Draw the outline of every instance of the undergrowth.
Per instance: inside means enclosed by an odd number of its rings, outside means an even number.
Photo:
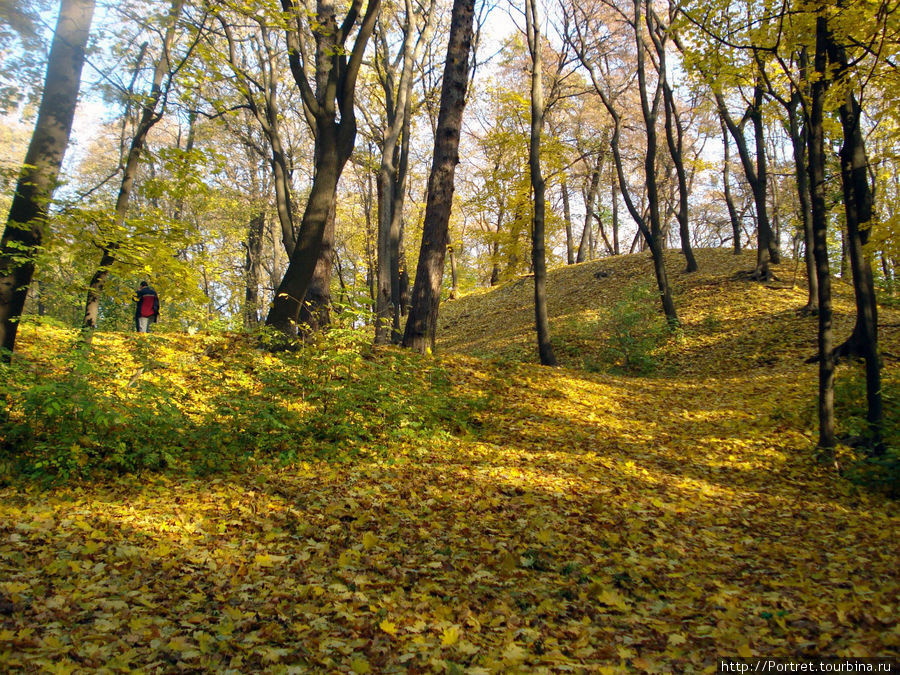
[[[849,463],[844,469],[844,474],[849,480],[872,489],[884,492],[895,498],[900,496],[900,401],[897,396],[897,383],[890,373],[883,371],[882,392],[883,422],[881,447],[876,450],[875,443],[866,418],[867,410],[865,377],[860,371],[854,371],[836,379],[835,390],[835,417],[840,421],[842,439],[854,450]]]
[[[51,483],[103,474],[135,473],[173,468],[199,474],[239,468],[255,462],[289,463],[311,457],[339,461],[361,454],[382,453],[402,443],[425,443],[467,431],[467,421],[484,403],[454,390],[451,374],[440,363],[406,351],[373,348],[361,331],[336,329],[312,344],[276,354],[259,349],[254,337],[229,334],[178,336],[98,334],[89,348],[84,346],[77,332],[33,326],[23,329],[22,349],[0,379],[0,399],[5,404],[0,423],[0,478],[5,481],[29,478]]]

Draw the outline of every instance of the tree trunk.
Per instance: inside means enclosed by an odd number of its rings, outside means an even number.
[[[660,99],[661,87],[658,81],[652,105],[648,96],[644,54],[644,44],[641,32],[641,0],[634,0],[635,15],[634,21],[637,55],[637,69],[641,107],[646,129],[646,149],[644,165],[650,223],[650,230],[644,234],[652,255],[655,273],[667,321],[671,326],[677,326],[679,322],[665,268],[663,253],[662,229],[656,170],[657,138],[656,124]],[[624,183],[624,177],[620,175],[620,183]]]
[[[594,203],[597,195],[599,182],[601,177],[604,154],[599,154],[590,174],[590,181],[588,189],[585,195],[585,216],[581,239],[578,247],[576,261],[578,263],[584,262],[588,258],[590,246],[589,240],[593,221]]]
[[[300,325],[311,333],[319,332],[324,329],[330,324],[331,306],[331,282],[334,258],[335,211],[333,207],[329,212],[313,274],[303,302],[301,306],[298,320]]]
[[[682,250],[686,260],[686,273],[697,271],[698,266],[692,250],[690,238],[688,205],[689,197],[689,187],[684,163],[683,140],[684,132],[676,105],[673,91],[668,81],[666,31],[655,12],[647,12],[648,31],[658,56],[657,62],[658,74],[663,90],[665,118],[665,128],[667,144],[677,178],[678,202],[675,212],[679,227],[679,232]]]
[[[455,168],[459,160],[458,149],[469,74],[468,66],[473,34],[474,0],[454,0],[436,132],[432,166],[428,183],[422,240],[410,306],[402,346],[424,353],[434,342],[446,250],[449,243],[449,221],[453,197]]]
[[[733,250],[735,255],[739,255],[742,251],[741,236],[741,225],[731,191],[730,182],[730,146],[727,127],[723,117],[719,116],[722,130],[724,154],[723,161],[723,188],[725,200],[733,233]]]
[[[20,318],[35,269],[34,255],[42,244],[49,203],[55,189],[58,175],[69,140],[77,99],[86,46],[95,4],[94,0],[61,0],[59,15],[49,56],[42,97],[34,130],[16,188],[0,244],[0,359],[5,362],[10,361]]]
[[[728,111],[724,98],[719,91],[713,92],[719,108],[720,117],[727,127],[738,149],[745,175],[752,190],[756,209],[758,249],[756,267],[752,275],[754,279],[765,281],[772,279],[769,265],[772,260],[770,248],[771,234],[766,199],[767,188],[765,163],[755,166],[750,154],[747,142],[742,129],[732,119]],[[747,112],[753,120],[757,141],[757,165],[761,157],[765,159],[765,150],[762,144],[762,87],[758,83],[754,91],[754,101]]]
[[[546,291],[545,214],[545,183],[542,173],[540,158],[541,135],[544,119],[544,102],[542,78],[542,45],[537,0],[525,0],[526,31],[532,64],[531,83],[531,113],[529,153],[530,178],[534,199],[532,227],[532,265],[534,272],[534,290],[535,318],[539,357],[542,365],[556,366],[557,362],[552,347],[549,324]],[[589,216],[586,220],[586,230],[591,231],[592,220]]]
[[[617,178],[613,176],[611,184],[612,218],[613,250],[613,255],[620,255],[619,231],[618,208],[618,191],[619,193]]]
[[[264,212],[255,216],[249,223],[246,246],[245,268],[245,278],[244,329],[253,330],[259,326],[259,288],[261,259],[263,244],[263,239],[266,222]]]
[[[302,95],[307,116],[314,121],[316,144],[315,168],[311,190],[303,216],[294,251],[265,322],[289,337],[295,336],[300,311],[318,264],[324,237],[335,206],[337,184],[344,167],[354,148],[357,128],[354,105],[356,83],[364,52],[380,7],[380,0],[370,0],[351,50],[344,48],[362,3],[354,0],[342,25],[338,26],[335,17],[333,0],[319,0],[313,28],[316,38],[316,92],[312,89],[303,66],[300,33],[307,14],[290,0],[282,0],[282,8],[297,24],[296,30],[289,26],[286,30],[289,61],[294,79]]]
[[[873,447],[878,454],[883,453],[882,430],[883,406],[877,328],[877,307],[871,257],[865,249],[871,230],[874,198],[868,178],[868,160],[860,122],[862,110],[853,90],[848,88],[838,110],[844,137],[840,152],[842,181],[846,221],[847,239],[857,311],[857,319],[853,333],[844,346],[838,348],[838,352],[862,356],[866,364],[867,419]],[[843,77],[850,68],[844,48],[835,42],[833,34],[827,31],[831,62],[838,64],[837,77]]]
[[[827,246],[827,224],[828,216],[825,198],[825,164],[823,111],[827,86],[828,68],[826,48],[827,19],[821,15],[816,21],[816,50],[814,64],[817,77],[811,85],[811,100],[807,130],[812,228],[818,284],[818,342],[819,388],[818,408],[819,424],[819,447],[832,453],[836,445],[834,417],[834,365],[831,290],[831,282]]]
[[[141,107],[141,116],[131,142],[115,207],[112,240],[104,242],[98,267],[90,281],[82,326],[87,329],[93,329],[97,326],[100,299],[111,268],[117,259],[118,250],[122,243],[119,232],[122,228],[127,214],[131,195],[148,134],[153,127],[162,117],[164,111],[157,112],[157,107],[163,95],[162,83],[170,64],[169,58],[174,40],[178,21],[185,0],[173,0],[168,17],[169,24],[166,31],[160,56],[155,67],[150,93],[144,100]]]
[[[566,241],[567,263],[570,265],[575,263],[571,212],[568,187],[564,174],[561,180],[561,186],[564,214],[564,219],[566,234]]]
[[[788,121],[795,165],[796,181],[805,248],[805,259],[808,281],[808,299],[803,311],[814,315],[818,310],[818,288],[812,231],[809,179],[806,147],[808,143],[806,125],[801,123],[799,109],[801,101],[801,92],[794,90],[788,108]],[[803,56],[801,81],[806,79],[805,72],[807,67]]]

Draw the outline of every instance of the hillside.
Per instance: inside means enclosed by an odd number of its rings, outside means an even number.
[[[17,435],[1,457],[9,484],[0,489],[0,664],[5,671],[90,670],[395,673],[715,672],[718,657],[900,656],[900,579],[896,573],[899,504],[839,476],[815,455],[815,367],[802,363],[815,349],[815,320],[796,314],[806,297],[801,287],[790,288],[793,265],[776,269],[782,281],[762,286],[733,278],[752,263],[719,251],[699,251],[700,274],[683,276],[676,253],[669,260],[683,332],[643,334],[655,321],[633,285],[652,276],[643,255],[552,270],[548,284],[554,339],[564,367],[552,370],[532,364],[530,279],[445,304],[435,358],[370,347],[367,336],[343,330],[294,354],[267,354],[242,336],[97,334],[91,362],[78,354],[70,332],[26,324],[17,379],[3,384],[9,412],[4,429]],[[629,361],[608,340],[623,324],[608,311],[614,307],[634,314],[630,336],[645,358]],[[852,434],[855,388],[847,365],[839,372],[842,432]],[[883,351],[898,354],[897,312],[884,310]],[[852,295],[842,289],[835,323],[840,336],[852,326]],[[886,391],[897,391],[898,362],[887,358]],[[70,482],[41,488],[64,468]],[[28,464],[32,480],[9,473]]]

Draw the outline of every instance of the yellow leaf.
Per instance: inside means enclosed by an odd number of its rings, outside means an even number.
[[[392,636],[397,636],[397,627],[395,623],[385,620],[383,620],[378,626],[386,633]]]
[[[740,646],[737,650],[738,655],[743,658],[753,658],[753,653],[749,645],[745,643],[744,645]]]
[[[675,646],[683,644],[686,642],[686,638],[681,634],[677,633],[669,634],[668,641],[668,645]]]
[[[363,535],[362,542],[364,550],[369,550],[375,546],[378,542],[378,537],[371,532],[367,532]]]
[[[459,639],[459,626],[453,625],[444,629],[441,639],[441,643],[442,647],[446,647],[454,645]]]
[[[353,660],[350,665],[352,671],[358,675],[365,675],[372,672],[372,669],[368,661],[360,657]]]
[[[504,651],[502,655],[505,662],[512,663],[519,663],[525,660],[528,654],[528,652],[520,646],[512,642]]]
[[[597,595],[597,600],[603,604],[624,611],[628,611],[628,605],[626,600],[613,589],[606,589]]]

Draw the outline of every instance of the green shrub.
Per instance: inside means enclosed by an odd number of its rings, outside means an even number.
[[[608,315],[606,340],[602,353],[611,364],[614,370],[635,375],[651,375],[659,366],[657,352],[667,334],[667,325],[660,311],[656,292],[647,282],[631,285],[626,291],[623,298],[610,309]],[[594,369],[597,364],[591,364]]]

